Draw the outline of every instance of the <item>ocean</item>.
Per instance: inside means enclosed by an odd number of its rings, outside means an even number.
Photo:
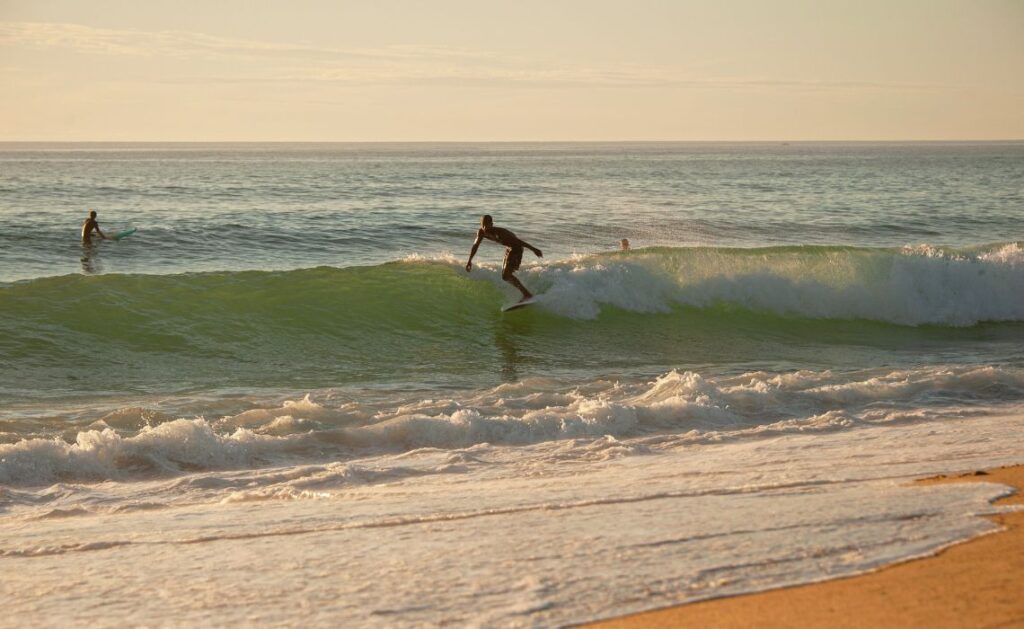
[[[42,613],[55,623],[230,623],[561,626],[672,604],[842,576],[925,554],[994,529],[991,501],[1009,491],[998,485],[913,487],[916,476],[1024,462],[1024,142],[958,143],[157,144],[0,143],[0,564],[10,623]],[[535,306],[504,313],[519,293],[500,279],[503,248],[484,241],[469,273],[464,267],[482,213],[544,252],[540,258],[527,251],[518,277],[540,298]],[[90,207],[107,233],[135,226],[131,237],[83,246],[78,235]]]

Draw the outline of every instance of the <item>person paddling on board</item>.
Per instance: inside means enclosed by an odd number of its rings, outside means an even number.
[[[110,238],[104,234],[100,228],[96,219],[97,215],[97,211],[91,210],[89,216],[83,224],[81,234],[82,244],[88,245],[92,242],[91,237],[94,230],[102,239],[109,240]]]
[[[506,250],[502,268],[502,279],[516,287],[523,295],[522,301],[529,299],[533,296],[514,275],[521,265],[524,248],[529,249],[538,257],[543,257],[542,251],[518,238],[511,230],[493,226],[493,218],[489,215],[481,216],[481,227],[478,231],[465,268],[468,273],[472,268],[472,260],[484,238],[505,246]]]

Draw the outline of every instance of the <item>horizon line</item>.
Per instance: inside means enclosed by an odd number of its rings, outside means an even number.
[[[1003,143],[1024,142],[1024,137],[1017,138],[987,138],[891,139],[765,139],[747,140],[725,139],[703,140],[686,139],[654,140],[633,140],[629,139],[611,140],[594,139],[586,140],[563,139],[559,140],[4,140],[0,139],[0,144],[667,144],[676,143],[704,144],[719,143],[774,144],[853,143]]]

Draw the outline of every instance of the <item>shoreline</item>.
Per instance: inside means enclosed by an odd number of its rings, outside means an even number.
[[[629,629],[689,626],[725,628],[758,627],[852,627],[869,626],[992,627],[1024,624],[1024,601],[1019,580],[1024,574],[1024,514],[1024,510],[986,516],[1004,528],[941,548],[933,555],[900,561],[867,573],[825,581],[673,606],[590,623],[583,626],[605,629]],[[925,484],[988,482],[1013,486],[1017,492],[993,503],[999,505],[1024,505],[1024,463],[989,470],[920,478],[914,482]]]

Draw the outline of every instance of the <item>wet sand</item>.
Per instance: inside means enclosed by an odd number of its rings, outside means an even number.
[[[754,627],[1024,627],[1024,511],[991,516],[1004,530],[946,548],[934,556],[892,565],[874,572],[853,577],[734,597],[717,599],[632,615],[591,625],[605,629],[625,629],[683,627],[749,628]],[[922,479],[920,483],[990,482],[1011,485],[1019,491],[996,504],[1024,504],[1024,464],[987,471]]]

